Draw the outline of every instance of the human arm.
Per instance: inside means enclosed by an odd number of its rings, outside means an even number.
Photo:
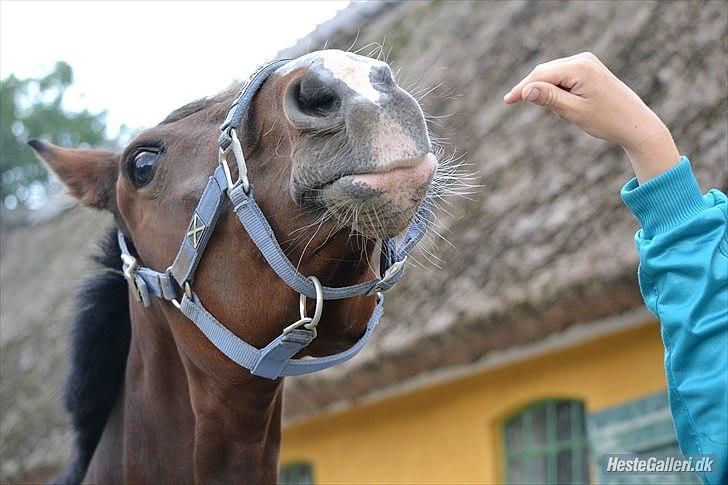
[[[504,99],[509,105],[525,100],[547,108],[594,136],[618,143],[625,151],[637,177],[626,184],[622,192],[625,202],[639,220],[642,227],[635,237],[641,263],[638,273],[643,296],[648,307],[661,321],[670,404],[681,450],[687,455],[713,454],[716,460],[713,473],[700,477],[710,483],[727,483],[728,479],[728,242],[726,234],[728,215],[726,196],[717,190],[701,195],[688,160],[680,157],[668,129],[634,92],[611,73],[595,56],[587,53],[542,64],[507,93]]]

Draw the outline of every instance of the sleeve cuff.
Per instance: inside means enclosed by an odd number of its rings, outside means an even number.
[[[669,170],[648,181],[641,186],[635,177],[625,184],[621,191],[622,199],[641,224],[644,237],[649,238],[669,230],[709,208],[702,196],[697,182],[692,172],[690,162],[687,157],[681,156],[679,162]]]

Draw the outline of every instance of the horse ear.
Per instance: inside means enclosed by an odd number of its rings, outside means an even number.
[[[41,140],[34,139],[27,142],[41,161],[45,162],[66,186],[72,196],[79,200],[84,205],[101,209],[113,210],[115,203],[115,186],[118,173],[117,163],[118,154],[102,150],[82,149],[71,149],[63,148]]]

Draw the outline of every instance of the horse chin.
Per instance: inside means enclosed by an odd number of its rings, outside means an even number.
[[[434,156],[429,152],[425,157],[415,160],[405,160],[386,170],[344,176],[328,184],[321,189],[318,201],[336,218],[339,223],[368,238],[376,239],[393,237],[401,233],[406,229],[426,195],[438,165]]]

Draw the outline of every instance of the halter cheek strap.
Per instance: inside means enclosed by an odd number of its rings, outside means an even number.
[[[150,305],[150,295],[169,301],[197,326],[210,342],[229,358],[255,375],[272,379],[284,376],[302,375],[330,367],[350,359],[361,350],[378,324],[383,311],[384,299],[381,292],[391,288],[404,274],[407,254],[422,237],[427,228],[429,207],[424,201],[399,246],[394,239],[383,241],[380,267],[381,277],[355,285],[343,287],[324,287],[314,275],[307,277],[300,273],[285,255],[263,213],[254,198],[254,191],[247,179],[247,170],[241,146],[235,131],[247,114],[251,100],[268,75],[287,61],[279,61],[263,67],[252,76],[233,103],[221,129],[220,140],[220,164],[210,178],[190,221],[179,251],[172,265],[163,273],[139,265],[135,257],[131,255],[121,230],[118,235],[124,274],[134,297],[146,307]],[[238,337],[207,311],[192,287],[195,272],[227,198],[231,201],[236,215],[251,238],[270,266],[283,281],[301,295],[300,319],[284,329],[281,335],[260,350]],[[316,326],[320,318],[324,300],[332,300],[377,294],[377,302],[364,334],[350,349],[327,357],[299,359],[292,358],[316,337]],[[238,181],[233,183],[226,157],[230,151],[234,154],[238,168]],[[313,317],[305,316],[305,298],[316,298],[316,311]]]

